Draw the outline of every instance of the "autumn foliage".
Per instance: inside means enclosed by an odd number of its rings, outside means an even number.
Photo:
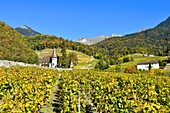
[[[135,66],[131,66],[127,67],[124,71],[124,73],[137,74],[138,72]]]
[[[28,63],[34,64],[37,63],[38,65],[39,60],[37,54],[28,46],[28,42],[27,42],[25,37],[23,36],[22,36],[12,28],[7,25],[3,22],[0,22],[0,59],[3,60],[7,60],[23,62]]]

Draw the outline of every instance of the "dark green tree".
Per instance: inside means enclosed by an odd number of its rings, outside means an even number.
[[[64,45],[61,51],[62,55],[59,61],[62,68],[68,68],[69,67],[68,63],[68,59],[66,51],[66,47],[65,49]]]
[[[113,59],[110,59],[110,65],[115,65],[116,63],[117,62]]]
[[[118,72],[121,72],[121,70],[120,66],[116,65],[115,70],[116,74]]]
[[[103,59],[99,59],[101,60],[96,64],[95,69],[104,70],[108,68],[109,68],[109,64],[105,61]]]
[[[72,62],[74,66],[78,64],[78,60],[77,53],[73,52],[70,52],[68,56],[68,60],[69,66],[69,68]]]
[[[152,67],[150,61],[149,63],[149,68],[148,66],[149,70],[151,70]]]

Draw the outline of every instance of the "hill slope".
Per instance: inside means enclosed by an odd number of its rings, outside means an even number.
[[[161,23],[157,26],[155,28],[132,34],[126,35],[122,37],[116,37],[105,40],[96,44],[95,46],[96,46],[99,48],[105,48],[107,52],[108,50],[111,57],[117,57],[120,55],[125,55],[131,53],[145,53],[159,55],[167,55],[169,50],[168,49],[170,48],[167,48],[167,40],[170,40],[170,18],[167,19],[167,20]]]
[[[96,48],[92,46],[84,45],[86,44],[77,43],[72,41],[66,40],[60,37],[54,36],[46,35],[40,34],[42,35],[31,36],[27,37],[28,42],[30,43],[30,47],[35,50],[42,50],[48,48],[54,48],[54,47],[56,48],[65,46],[67,49],[81,52],[89,55],[90,56],[95,54]]]
[[[156,28],[162,28],[160,27],[170,28],[170,15],[166,20],[157,25]]]
[[[15,28],[15,30],[19,32],[21,34],[27,36],[31,36],[40,35],[40,33],[35,31],[29,27],[25,25],[24,26]]]
[[[99,61],[96,59],[94,59],[94,58],[80,52],[75,51],[71,50],[66,50],[67,52],[67,54],[71,52],[75,52],[77,55],[78,59],[78,63],[75,67],[74,65],[74,69],[78,69],[88,66],[90,64],[89,68],[92,69],[94,69],[95,64]],[[45,48],[47,49],[45,49],[41,51],[34,51],[38,54],[39,58],[41,58],[45,56],[51,56],[53,51],[53,49]],[[56,51],[58,52],[56,52],[58,56],[59,56],[63,55],[61,53],[61,48],[57,48]]]
[[[38,63],[39,61],[37,54],[31,49],[29,48],[28,43],[25,38],[26,37],[21,36],[19,33],[9,26],[3,22],[0,22],[0,59],[10,60],[15,61],[19,61],[29,63]]]
[[[133,61],[127,62],[120,64],[119,65],[120,71],[122,71],[122,73],[125,69],[126,68],[128,67],[137,65],[139,63],[144,62],[148,62],[154,60],[165,60],[168,58],[165,56],[151,56],[153,57],[147,56],[143,56],[143,54],[135,53],[134,54],[130,54],[126,56],[134,58],[133,59]],[[116,65],[111,65],[113,66],[109,66],[111,67],[106,70],[108,71],[115,71],[115,69]]]

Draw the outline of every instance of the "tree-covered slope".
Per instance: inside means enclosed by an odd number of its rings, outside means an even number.
[[[96,46],[99,48],[105,48],[108,52],[109,50],[109,55],[112,57],[116,57],[120,55],[124,55],[130,53],[134,53],[138,52],[141,53],[145,53],[159,55],[167,55],[167,40],[169,40],[170,38],[170,18],[167,19],[167,20],[159,24],[159,25],[152,29],[150,29],[140,32],[132,34],[126,35],[122,37],[114,37],[96,44],[95,46]]]
[[[169,28],[170,28],[170,15],[166,20],[157,25],[156,28],[164,27]]]
[[[9,26],[3,22],[0,22],[0,59],[10,60],[15,61],[19,61],[29,63],[38,63],[39,61],[37,54],[31,49],[30,48],[28,45],[28,43],[25,37],[21,36],[19,33]]]
[[[95,55],[96,51],[97,53],[97,48],[94,46],[89,46],[84,44],[78,43],[71,41],[65,39],[60,37],[48,35],[46,35],[40,34],[42,35],[31,36],[27,37],[28,42],[30,43],[30,47],[34,50],[42,50],[46,48],[56,48],[60,47],[62,48],[63,46],[68,49],[71,50],[78,51],[86,54],[92,56],[90,55]]]

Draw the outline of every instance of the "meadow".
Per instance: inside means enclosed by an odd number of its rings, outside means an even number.
[[[136,53],[134,54],[126,55],[133,58],[135,60],[132,61],[120,64],[119,65],[120,68],[122,72],[126,69],[125,68],[129,67],[130,66],[135,66],[139,63],[144,62],[148,62],[154,60],[164,60],[168,58],[165,56],[155,56],[151,57],[147,56],[143,56],[143,54]],[[112,66],[109,67],[111,68],[107,69],[107,71],[111,71],[115,70],[116,65],[112,65]]]
[[[94,67],[98,61],[98,59],[93,59],[93,57],[87,55],[80,52],[75,51],[71,50],[66,50],[67,54],[71,53],[69,52],[75,52],[77,54],[78,60],[78,65],[74,66],[74,69],[80,69],[89,65],[90,63],[89,69],[94,69]],[[44,57],[45,56],[51,56],[53,51],[53,49],[47,49],[49,48],[45,49],[41,51],[35,51],[39,57],[40,58]],[[61,48],[57,48],[56,51],[57,55],[59,56],[63,55],[61,53]]]

